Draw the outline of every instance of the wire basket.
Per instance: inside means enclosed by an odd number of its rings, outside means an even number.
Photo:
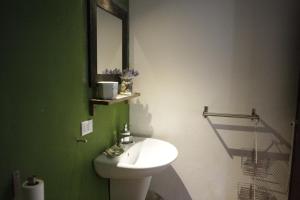
[[[270,175],[271,175],[269,171],[270,165],[270,159],[258,159],[256,164],[255,155],[253,152],[253,156],[249,157],[241,157],[241,166],[243,174],[249,176],[254,177],[265,178]]]
[[[254,184],[244,183],[239,183],[238,186],[238,200],[277,200],[268,190],[268,189],[262,186],[258,186]]]

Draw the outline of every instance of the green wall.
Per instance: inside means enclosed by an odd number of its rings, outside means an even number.
[[[88,87],[87,74],[87,60],[86,5],[85,0],[31,0],[21,1],[4,1],[1,6],[1,32],[0,87],[1,91],[0,106],[1,133],[0,146],[0,200],[12,199],[11,174],[14,170],[21,170],[22,181],[28,176],[34,174],[42,177],[45,181],[45,190],[46,200],[79,200],[83,199],[96,200],[108,200],[108,180],[97,177],[93,170],[92,161],[95,156],[113,143],[116,132],[120,130],[124,123],[128,121],[128,105],[124,103],[107,106],[97,106],[94,118],[94,132],[87,136],[88,144],[76,143],[74,139],[80,135],[80,122],[90,118],[88,111],[88,99],[90,91]]]

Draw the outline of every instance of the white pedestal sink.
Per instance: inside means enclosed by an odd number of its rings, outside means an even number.
[[[175,146],[167,142],[158,139],[148,138],[134,137],[134,144],[125,145],[125,152],[117,158],[107,158],[104,154],[100,154],[94,161],[95,170],[98,175],[105,178],[110,178],[110,194],[111,200],[145,200],[145,199],[151,180],[153,174],[160,172],[176,159],[178,152]]]

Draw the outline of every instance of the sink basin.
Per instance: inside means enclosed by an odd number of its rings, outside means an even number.
[[[162,140],[149,138],[134,137],[134,144],[123,145],[125,149],[124,153],[117,157],[113,158],[109,158],[103,154],[100,154],[94,161],[94,167],[97,174],[102,177],[111,179],[111,200],[120,198],[126,200],[126,199],[135,200],[144,200],[149,187],[152,175],[160,172],[166,168],[177,158],[178,152],[175,146]],[[137,194],[135,197],[133,193]]]
[[[167,142],[158,139],[148,138],[142,138],[134,137],[135,142],[134,144],[124,145],[125,151],[121,156],[114,158],[109,158],[103,154],[99,155],[94,161],[95,170],[99,176],[106,178],[139,178],[143,177],[150,176],[165,169],[168,165],[176,159],[178,153],[175,146]]]

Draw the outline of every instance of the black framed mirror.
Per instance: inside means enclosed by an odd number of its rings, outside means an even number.
[[[117,5],[113,0],[89,0],[88,3],[89,16],[88,17],[88,29],[89,65],[89,86],[95,89],[95,84],[99,81],[105,80],[105,76],[102,74],[105,69],[112,69],[117,68],[121,70],[127,69],[129,66],[129,59],[128,55],[129,51],[128,42],[128,12],[122,8]]]

